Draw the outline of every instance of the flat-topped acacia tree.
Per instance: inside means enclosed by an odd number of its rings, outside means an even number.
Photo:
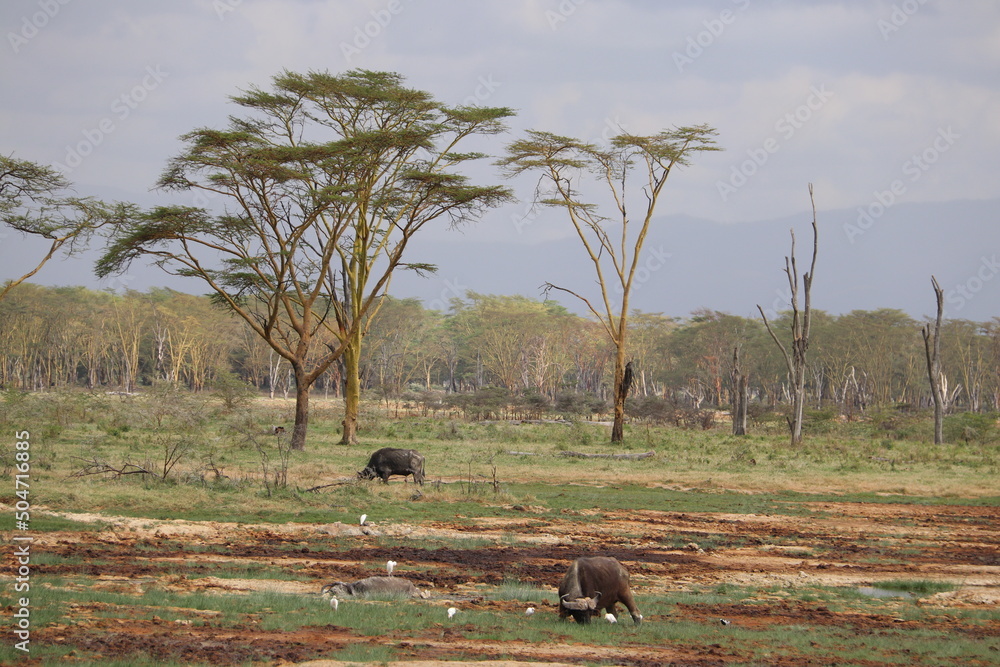
[[[0,300],[10,291],[39,272],[52,257],[59,253],[70,256],[85,248],[94,234],[120,211],[128,210],[127,205],[105,203],[90,197],[78,197],[72,194],[71,184],[62,174],[50,167],[26,160],[0,155],[0,223],[26,235],[44,239],[49,243],[47,252],[25,274],[9,279],[0,286]]]
[[[717,131],[706,125],[665,130],[650,136],[633,135],[625,132],[611,138],[607,148],[542,131],[529,131],[526,137],[509,144],[506,155],[499,163],[511,177],[529,171],[541,178],[535,203],[564,209],[593,267],[597,281],[599,301],[576,290],[547,283],[546,288],[566,292],[581,300],[604,329],[615,350],[613,389],[614,414],[611,441],[618,444],[624,437],[625,404],[631,379],[631,370],[627,363],[629,310],[631,294],[644,261],[643,248],[663,188],[674,167],[687,164],[693,153],[718,150],[713,139]],[[610,214],[601,214],[597,192],[608,194]]]
[[[508,108],[446,107],[427,93],[405,87],[399,74],[356,70],[337,76],[324,72],[294,73],[286,71],[274,77],[270,91],[252,87],[231,99],[247,113],[230,117],[227,129],[197,129],[183,136],[184,150],[170,161],[157,186],[163,190],[199,192],[213,207],[165,206],[136,214],[116,224],[112,240],[97,264],[98,276],[121,272],[136,258],[150,259],[170,274],[197,278],[207,284],[215,301],[241,317],[273,350],[290,364],[297,386],[292,448],[305,448],[310,387],[346,350],[359,351],[364,327],[377,310],[395,269],[435,270],[433,266],[403,260],[410,239],[433,220],[444,219],[455,225],[470,221],[512,197],[507,187],[472,185],[458,169],[484,154],[456,150],[466,138],[503,132]],[[345,436],[352,404],[348,395]],[[360,391],[348,381],[347,393]]]

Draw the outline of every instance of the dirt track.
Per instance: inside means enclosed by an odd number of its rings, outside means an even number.
[[[818,585],[867,587],[889,579],[942,580],[960,584],[958,590],[926,597],[917,604],[947,608],[1000,609],[1000,523],[993,508],[842,503],[816,503],[808,517],[656,512],[604,513],[600,523],[585,515],[567,514],[556,520],[523,507],[515,519],[492,519],[472,529],[459,525],[379,525],[366,529],[338,524],[245,526],[218,523],[112,518],[111,528],[96,534],[52,533],[39,536],[35,549],[65,556],[84,556],[83,565],[51,565],[46,574],[86,578],[87,585],[136,595],[151,587],[221,593],[260,590],[316,595],[323,583],[370,576],[370,564],[394,558],[420,572],[410,579],[433,594],[429,606],[460,598],[464,607],[522,615],[524,603],[483,599],[483,587],[514,579],[554,590],[569,560],[584,553],[600,553],[617,557],[630,569],[637,599],[726,583],[767,588],[762,605],[675,605],[669,614],[645,613],[647,623],[667,623],[681,619],[717,625],[722,618],[743,629],[765,628],[776,624],[810,626],[836,625],[870,633],[917,622],[884,615],[840,612],[784,594],[787,589]],[[211,611],[188,610],[191,621],[170,623],[135,619],[129,608],[93,603],[66,608],[63,623],[39,630],[33,638],[39,642],[75,645],[87,656],[121,657],[139,651],[166,659],[234,664],[254,659],[277,664],[307,661],[361,642],[390,644],[398,657],[426,666],[437,660],[504,655],[523,661],[574,664],[603,661],[633,665],[718,665],[750,659],[714,645],[651,646],[640,642],[613,649],[564,643],[498,643],[467,639],[460,624],[406,637],[362,637],[334,624],[288,632],[264,631],[251,617],[239,628],[212,623]],[[201,563],[266,564],[315,577],[310,581],[186,577],[165,572],[172,563],[194,559]],[[980,634],[1000,650],[1000,613],[985,625],[963,625],[949,614],[939,614],[926,629]],[[496,540],[492,547],[421,549],[421,538],[459,536]],[[364,544],[367,532],[373,545],[336,551],[309,549],[310,537],[354,536]],[[377,535],[406,537],[406,546],[376,547]],[[163,545],[146,559],[137,559],[135,546]],[[206,555],[193,555],[188,548],[199,545],[225,546]],[[555,614],[554,596],[542,602],[538,613]],[[768,664],[797,665],[809,662],[785,659]],[[99,566],[87,566],[88,556],[101,560]],[[305,544],[300,550],[288,550],[289,543]]]

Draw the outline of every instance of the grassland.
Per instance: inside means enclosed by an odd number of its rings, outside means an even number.
[[[16,468],[15,432],[30,432],[30,530],[15,532],[15,484],[1,492],[3,531],[33,535],[31,597],[32,658],[44,664],[70,660],[83,664],[273,664],[321,658],[353,662],[514,659],[585,664],[921,664],[994,664],[999,654],[1000,529],[995,524],[1000,456],[996,441],[981,438],[935,447],[921,437],[923,415],[843,423],[825,418],[815,421],[803,447],[791,449],[777,421],[757,424],[748,438],[730,437],[725,424],[703,431],[631,424],[624,447],[610,446],[607,425],[588,422],[466,422],[454,415],[425,415],[406,405],[368,404],[358,447],[338,446],[339,403],[316,398],[306,452],[291,452],[270,427],[289,424],[292,402],[262,400],[228,413],[214,397],[179,395],[164,400],[82,393],[5,396],[0,417],[9,441],[0,462],[11,481]],[[554,590],[570,558],[599,551],[627,563],[646,623],[581,626],[557,619]],[[431,594],[426,601],[345,601],[335,613],[318,593],[323,583],[378,574],[389,557],[401,562],[400,573]],[[421,489],[395,478],[389,486],[354,479],[370,452],[381,446],[414,447],[426,455],[428,482]],[[4,663],[26,658],[9,643],[0,649]],[[579,458],[569,453],[605,456],[652,452],[648,458]],[[868,587],[902,593],[878,598],[860,591]],[[461,610],[450,622],[443,610],[454,604]]]

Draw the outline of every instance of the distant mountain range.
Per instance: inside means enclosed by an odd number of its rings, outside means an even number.
[[[819,250],[813,295],[813,307],[835,314],[883,308],[901,309],[917,319],[934,314],[935,304],[930,279],[934,274],[946,293],[946,317],[983,321],[1000,316],[1000,199],[922,204],[901,203],[885,207],[875,202],[864,209],[819,212]],[[722,223],[673,215],[656,220],[647,241],[643,268],[631,302],[635,309],[684,318],[702,307],[747,317],[757,317],[757,303],[770,313],[788,308],[788,290],[783,261],[790,250],[789,230],[795,227],[799,271],[807,270],[811,249],[810,213],[756,222]],[[545,220],[520,235],[511,223],[509,240],[476,241],[477,233],[439,232],[415,238],[408,261],[436,263],[439,272],[424,278],[402,271],[393,278],[390,292],[396,297],[416,297],[430,308],[446,311],[452,298],[465,296],[466,291],[541,298],[541,286],[548,281],[596,298],[592,268],[578,240],[567,235],[557,240],[533,240],[562,233],[568,224],[559,210],[546,210]],[[136,289],[142,291],[158,285],[200,294],[207,291],[196,281],[174,279],[155,268],[135,267],[125,279],[96,280],[93,276],[94,251],[79,259],[50,262],[34,281],[48,285],[81,285],[98,289]],[[9,232],[0,242],[0,278],[8,278],[44,253],[44,245]],[[579,301],[553,291],[553,298],[575,312],[584,313]]]
[[[835,314],[883,308],[900,309],[919,319],[936,311],[930,276],[934,275],[946,293],[946,317],[982,321],[1000,316],[1000,203],[1000,199],[924,204],[873,205],[862,209],[819,212],[819,247],[813,295],[813,307]],[[646,256],[632,303],[635,309],[683,317],[702,307],[742,316],[758,316],[757,303],[768,313],[788,308],[788,282],[783,270],[790,247],[790,229],[795,228],[796,254],[800,272],[807,271],[812,249],[811,213],[758,222],[722,223],[673,215],[657,220],[646,242]],[[426,306],[445,310],[451,297],[462,296],[466,290],[489,294],[519,294],[540,299],[540,286],[548,281],[591,296],[597,295],[592,268],[578,240],[569,238],[526,245],[517,239],[507,242],[469,240],[457,232],[453,240],[417,241],[410,259],[438,264],[438,274],[425,278],[402,273],[394,279],[391,291],[395,296],[420,298]],[[553,292],[553,296],[573,311],[582,312],[578,301],[567,295]]]

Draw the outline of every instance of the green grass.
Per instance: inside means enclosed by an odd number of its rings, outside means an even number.
[[[948,582],[925,580],[908,580],[894,579],[896,580],[879,581],[876,586],[881,589],[904,592],[909,593],[915,596],[928,596],[938,593],[952,591],[958,589],[957,585]]]
[[[195,544],[183,538],[140,538],[128,547],[139,559],[177,550],[191,558],[161,565],[159,575],[314,582],[317,567],[278,564],[283,557],[302,560],[359,549],[481,549],[518,543],[513,532],[486,539],[479,529],[483,519],[500,518],[540,528],[565,520],[599,522],[603,514],[650,510],[662,512],[821,516],[820,504],[853,502],[1000,507],[995,481],[1000,465],[998,448],[971,441],[941,446],[825,419],[801,448],[791,449],[780,429],[735,439],[722,428],[700,431],[630,425],[624,446],[610,446],[605,427],[588,424],[488,424],[424,418],[391,419],[367,405],[359,447],[338,447],[338,405],[317,401],[306,451],[291,453],[287,488],[265,488],[259,454],[231,429],[238,419],[259,429],[258,438],[270,448],[278,441],[265,433],[265,424],[289,422],[291,406],[261,405],[243,417],[221,416],[202,397],[186,397],[189,420],[169,418],[163,428],[193,443],[167,478],[79,476],[82,458],[112,462],[158,460],[165,443],[142,399],[27,397],[0,414],[0,427],[32,428],[31,532],[100,533],[114,522],[78,522],[48,514],[45,510],[242,524],[356,524],[364,512],[373,528],[396,523],[467,528],[469,536],[431,537],[416,543],[405,536],[300,534],[267,542],[275,563],[198,558],[228,553],[228,544]],[[94,614],[99,618],[136,618],[282,631],[337,625],[364,639],[327,658],[391,663],[401,652],[376,637],[439,638],[444,631],[471,639],[540,642],[566,641],[613,647],[636,644],[720,646],[731,664],[766,664],[781,657],[848,660],[927,665],[995,660],[997,645],[954,630],[955,619],[969,627],[996,625],[994,609],[925,609],[912,600],[879,600],[862,596],[853,588],[764,589],[725,584],[660,596],[640,596],[639,606],[650,621],[635,629],[625,614],[617,625],[578,626],[556,618],[553,589],[514,579],[476,589],[493,607],[457,602],[461,614],[449,623],[441,600],[348,600],[334,613],[320,595],[190,593],[141,583],[141,594],[100,590],[89,576],[45,576],[46,566],[103,566],[121,548],[94,540],[83,557],[33,550],[32,562],[44,584],[31,588],[33,627],[39,629],[65,623],[73,605],[110,605]],[[876,632],[792,623],[753,628],[696,619],[686,611],[733,604],[766,611],[778,602],[901,618],[917,627],[890,626]],[[420,490],[395,478],[389,486],[352,479],[372,450],[385,445],[415,447],[427,457],[428,483]],[[903,562],[908,552],[876,528],[854,542],[859,560]],[[748,546],[741,535],[689,533],[656,546],[679,551],[692,541],[707,550]],[[919,579],[875,584],[925,597],[954,586]],[[596,454],[656,452],[644,460],[583,459],[561,456],[567,450]],[[53,662],[73,649],[38,645],[30,657]],[[188,664],[138,652],[122,664]],[[823,558],[822,546],[809,552],[774,551],[789,558]],[[23,658],[8,645],[0,646],[0,664]],[[0,530],[14,530],[13,511],[0,514]],[[338,480],[344,482],[311,494],[304,489]],[[11,506],[16,500],[10,483],[0,499]],[[494,612],[498,602],[517,606],[517,613]],[[540,605],[534,617],[522,614],[529,601]],[[775,536],[773,546],[795,545],[794,539]],[[183,610],[219,611],[208,619]],[[639,526],[622,540],[642,540]]]
[[[490,594],[491,599],[502,600],[532,601],[536,602],[541,600],[554,598],[553,591],[540,588],[530,583],[513,580],[506,580]]]

